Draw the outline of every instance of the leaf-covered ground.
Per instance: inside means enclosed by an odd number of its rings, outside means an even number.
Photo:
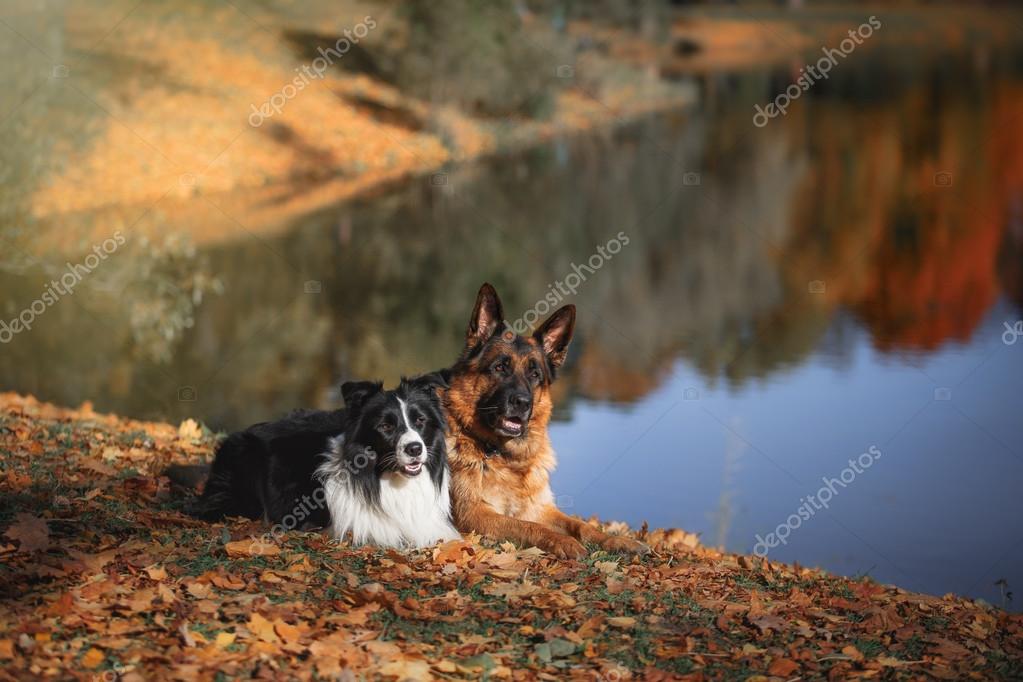
[[[208,526],[180,513],[182,503],[159,473],[170,462],[193,462],[210,456],[216,438],[190,421],[176,427],[59,408],[7,393],[0,402],[0,678],[199,679],[256,675],[271,678],[439,678],[722,679],[1020,679],[1023,675],[1023,618],[955,596],[937,597],[703,548],[683,531],[638,533],[657,550],[653,556],[636,560],[595,551],[582,562],[556,560],[537,550],[475,539],[410,553],[351,548],[314,533],[286,533],[275,539],[251,521]]]

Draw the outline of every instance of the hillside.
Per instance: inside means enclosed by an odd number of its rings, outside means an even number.
[[[474,679],[485,673],[494,678],[664,679],[937,678],[1009,679],[1023,676],[1023,616],[950,595],[939,597],[709,549],[681,530],[636,533],[656,549],[651,557],[634,559],[595,552],[583,562],[558,561],[537,550],[472,538],[423,551],[404,553],[340,546],[315,533],[271,533],[261,524],[237,522],[213,527],[184,516],[161,471],[169,462],[194,462],[211,454],[216,438],[189,419],[178,427],[97,414],[87,405],[72,411],[10,393],[0,397],[0,601],[0,679],[77,676],[84,679],[212,679],[218,672],[230,676],[321,678],[353,671],[368,677]]]

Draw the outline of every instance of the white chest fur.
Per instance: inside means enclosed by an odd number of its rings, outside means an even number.
[[[440,541],[459,539],[460,535],[450,522],[449,473],[445,471],[442,485],[437,488],[426,470],[411,479],[399,473],[385,474],[380,481],[379,501],[374,505],[351,485],[351,478],[335,461],[329,461],[320,468],[324,485],[326,504],[331,517],[332,536],[343,539],[350,532],[354,545],[371,544],[381,546],[403,548],[416,548],[432,545]]]

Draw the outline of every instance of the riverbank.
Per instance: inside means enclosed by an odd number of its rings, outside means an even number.
[[[657,37],[613,24],[569,20],[555,41],[538,45],[539,59],[522,73],[544,72],[556,82],[541,112],[497,115],[467,110],[448,100],[419,97],[398,85],[378,67],[403,22],[390,6],[369,2],[314,3],[300,7],[215,7],[198,0],[181,11],[117,0],[82,15],[10,19],[19,39],[14,80],[7,89],[20,104],[9,112],[10,154],[18,171],[8,185],[11,203],[12,246],[37,258],[56,252],[69,255],[86,251],[118,229],[162,239],[167,233],[184,234],[193,244],[206,245],[284,232],[301,216],[356,198],[369,198],[413,177],[427,177],[441,191],[457,191],[452,177],[482,158],[513,152],[558,137],[610,129],[656,112],[687,110],[699,101],[701,79],[768,67],[796,72],[806,56],[841,42],[848,30],[873,16],[871,8],[816,7],[787,11],[776,8],[692,8],[667,14]],[[938,12],[877,6],[882,26],[862,49],[899,45],[997,45],[1013,39],[1011,24],[993,10],[950,8]],[[324,67],[320,54],[354,31],[366,38]],[[521,19],[529,31],[548,30],[549,18],[534,14]]]
[[[0,663],[0,680],[66,676],[73,670],[87,679],[212,679],[217,672],[231,676],[331,676],[348,669],[371,677],[473,679],[485,673],[498,678],[534,679],[538,677],[728,679],[859,678],[914,679],[918,677],[1008,679],[1023,675],[1023,616],[955,596],[935,597],[801,567],[703,548],[686,532],[611,530],[632,533],[654,546],[654,555],[638,560],[595,552],[582,562],[557,561],[539,551],[473,539],[409,553],[340,547],[311,532],[272,536],[258,523],[202,524],[180,513],[180,502],[159,473],[170,462],[194,462],[210,457],[217,437],[190,419],[177,426],[95,414],[89,405],[69,410],[10,393],[0,395],[0,529]]]
[[[188,12],[115,1],[63,25],[59,48],[47,45],[45,25],[17,26],[27,45],[57,65],[45,90],[12,113],[29,127],[52,121],[55,109],[60,108],[60,127],[46,123],[47,144],[25,153],[37,178],[24,178],[25,217],[38,227],[24,250],[41,254],[56,248],[72,251],[108,233],[114,224],[141,234],[163,235],[169,223],[200,245],[285,229],[291,218],[355,197],[363,197],[406,179],[440,174],[446,167],[532,146],[549,139],[618,125],[652,112],[687,108],[697,100],[694,85],[662,78],[656,67],[588,45],[586,32],[538,43],[532,61],[521,66],[523,79],[540,78],[553,82],[536,111],[496,113],[469,109],[445,97],[426,98],[399,83],[380,66],[403,38],[404,20],[392,5],[351,1],[302,7],[240,8],[197,2]],[[524,16],[522,24],[550,33],[543,16]],[[225,220],[208,220],[211,203]],[[479,73],[481,82],[495,76]],[[445,186],[443,174],[433,182]]]

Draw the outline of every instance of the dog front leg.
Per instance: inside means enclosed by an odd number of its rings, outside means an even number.
[[[579,518],[566,514],[552,505],[546,509],[542,517],[543,523],[554,527],[584,542],[597,544],[603,548],[610,551],[643,554],[649,553],[649,547],[643,543],[626,537],[607,534]]]
[[[519,544],[536,546],[560,558],[567,559],[578,559],[587,555],[587,549],[578,541],[569,535],[558,532],[542,524],[522,520],[501,514],[483,505],[475,505],[470,509],[463,510],[458,519],[458,527],[463,533],[472,531],[497,538],[511,540]]]

